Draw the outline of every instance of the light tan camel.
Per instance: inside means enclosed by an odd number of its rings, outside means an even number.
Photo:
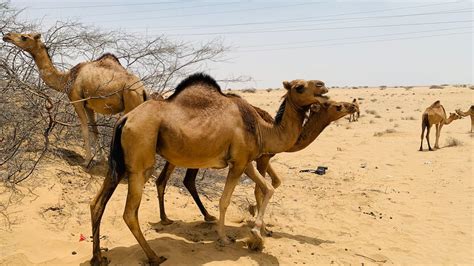
[[[91,204],[91,216],[93,232],[93,253],[92,264],[102,263],[99,234],[101,218],[107,203],[118,183],[124,176],[128,176],[128,194],[123,218],[153,265],[167,260],[163,257],[158,257],[145,240],[138,222],[138,212],[144,185],[153,172],[156,152],[174,165],[189,168],[223,168],[229,166],[229,170],[222,196],[219,203],[220,216],[217,231],[220,244],[224,245],[230,242],[224,231],[225,214],[235,187],[244,171],[253,179],[263,192],[263,200],[261,210],[258,214],[252,231],[253,238],[248,248],[258,250],[263,248],[263,239],[260,232],[266,207],[273,193],[273,187],[258,173],[250,162],[262,154],[282,152],[289,149],[296,141],[301,131],[305,113],[311,104],[325,100],[322,96],[327,90],[323,82],[298,80],[283,83],[287,92],[274,124],[265,122],[247,102],[242,99],[222,94],[218,84],[209,76],[199,73],[184,79],[175,89],[175,93],[163,101],[147,101],[120,119],[117,124],[114,133],[109,161],[109,172],[99,192]]]
[[[426,135],[426,139],[428,144],[429,150],[432,151],[430,144],[429,137],[431,126],[434,124],[436,128],[436,139],[434,148],[439,149],[439,139],[441,130],[443,126],[449,124],[453,121],[457,119],[462,118],[455,113],[450,113],[449,119],[447,118],[445,109],[441,104],[439,100],[435,102],[425,110],[422,116],[422,125],[421,142],[420,146],[419,151],[422,151],[423,141],[425,129],[427,131]]]
[[[358,121],[358,119],[360,116],[360,111],[359,104],[357,100],[358,99],[353,99],[352,104],[354,104],[355,105],[357,110],[349,115],[349,122],[353,122]]]
[[[464,117],[469,115],[471,119],[471,133],[473,132],[474,124],[474,105],[471,105],[470,109],[468,111],[464,112],[459,109],[456,109],[455,111],[459,116]]]
[[[146,98],[143,84],[138,77],[130,73],[123,67],[115,56],[111,54],[105,54],[93,61],[85,62],[78,64],[68,71],[64,72],[55,68],[39,33],[26,34],[12,33],[8,33],[3,36],[3,41],[11,43],[30,54],[33,58],[39,70],[40,77],[49,87],[59,92],[66,93],[73,106],[80,120],[82,133],[84,139],[86,154],[85,159],[86,166],[92,158],[91,147],[89,136],[88,123],[91,125],[95,140],[96,142],[98,138],[98,131],[95,119],[95,113],[106,114],[114,114],[122,112],[127,113],[143,102]]]
[[[328,101],[322,104],[313,104],[311,111],[299,137],[297,142],[286,152],[295,152],[303,149],[313,142],[330,123],[357,111],[356,107],[353,103]],[[156,181],[160,210],[160,215],[161,223],[166,225],[174,222],[168,218],[165,211],[164,202],[164,193],[166,185],[175,166],[167,162],[164,167],[160,175]],[[187,169],[183,183],[192,196],[194,200],[204,217],[205,221],[210,222],[216,220],[215,216],[210,215],[202,203],[197,192],[195,181],[199,169]],[[265,171],[271,176],[272,184],[275,189],[280,186],[281,180],[271,166],[269,160],[275,154],[265,154],[256,159],[257,167],[261,175],[265,176]],[[260,116],[269,123],[273,123],[274,119],[265,111],[257,107],[253,106]],[[256,197],[260,197],[261,191],[258,190],[256,185],[255,190]],[[262,232],[268,235],[271,234],[262,226]]]

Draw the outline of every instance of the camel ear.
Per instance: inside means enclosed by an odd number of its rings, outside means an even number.
[[[356,101],[355,97],[352,102],[355,103]]]
[[[291,88],[291,83],[287,81],[283,81],[283,85],[285,89],[290,90]]]
[[[41,38],[41,34],[39,33],[35,33],[34,35],[33,33],[33,37],[36,41],[37,40]]]

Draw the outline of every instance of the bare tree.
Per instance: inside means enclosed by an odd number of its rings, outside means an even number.
[[[81,137],[78,123],[72,107],[66,95],[50,89],[40,80],[37,68],[30,55],[4,42],[0,42],[0,180],[14,185],[31,176],[43,157],[60,155],[59,149],[67,145],[80,143]],[[141,77],[148,91],[162,93],[170,91],[179,79],[190,73],[201,69],[204,63],[223,60],[223,56],[227,49],[218,39],[197,46],[190,43],[171,41],[164,36],[148,38],[119,31],[106,31],[99,28],[95,28],[73,21],[60,21],[46,29],[41,25],[19,20],[20,11],[13,9],[7,2],[1,2],[0,7],[0,31],[3,36],[8,32],[41,32],[49,53],[57,69],[66,70],[79,62],[96,58],[106,52],[114,53],[126,68]],[[116,116],[100,116],[97,123],[102,136],[102,146],[107,147]]]

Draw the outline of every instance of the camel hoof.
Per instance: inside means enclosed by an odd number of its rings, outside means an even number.
[[[170,225],[174,223],[174,221],[169,219],[166,217],[162,219],[161,219],[160,223],[163,225]]]
[[[252,230],[251,228],[252,238],[247,241],[248,248],[251,250],[255,251],[260,252],[263,250],[264,246],[264,242],[262,237],[258,229],[254,228]]]
[[[216,217],[211,215],[206,215],[208,216],[205,216],[204,220],[206,221],[204,222],[210,223],[214,223],[218,220],[217,219]]]
[[[162,256],[149,260],[149,262],[150,266],[157,266],[166,261],[167,259],[166,257]]]

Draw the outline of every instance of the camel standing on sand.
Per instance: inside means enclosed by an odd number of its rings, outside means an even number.
[[[297,141],[287,152],[295,152],[303,149],[313,142],[330,123],[357,111],[356,107],[353,103],[328,101],[322,104],[316,104],[312,106],[311,111],[299,137]],[[174,222],[168,218],[165,211],[164,202],[164,192],[168,181],[175,166],[167,162],[156,181],[160,210],[160,215],[161,223],[166,225]],[[216,220],[215,216],[210,215],[200,200],[195,184],[198,169],[187,169],[183,183],[192,196],[204,217],[205,221],[210,222]],[[265,172],[269,174],[272,181],[272,185],[275,189],[280,186],[281,180],[271,166],[269,160],[275,154],[265,154],[256,159],[257,167],[261,175],[265,176]],[[274,119],[265,111],[257,107],[253,106],[261,117],[269,123],[273,123]],[[256,185],[255,190],[256,197],[261,198],[261,192]],[[263,232],[268,235],[269,234],[262,225]],[[257,203],[257,210],[261,207]]]
[[[474,124],[474,105],[471,105],[470,109],[468,111],[464,112],[463,113],[460,109],[456,109],[455,111],[459,116],[464,117],[469,115],[471,119],[471,133],[473,132]]]
[[[93,134],[96,142],[98,138],[98,131],[95,118],[95,112],[108,115],[122,112],[127,113],[145,101],[146,97],[143,84],[138,77],[130,73],[123,67],[115,56],[111,54],[105,54],[93,61],[85,62],[78,64],[68,71],[63,72],[55,68],[44,44],[41,40],[41,35],[37,33],[28,34],[8,33],[3,36],[3,41],[11,43],[30,54],[33,58],[39,70],[41,79],[51,88],[62,93],[66,93],[73,106],[80,120],[82,133],[84,139],[86,154],[85,159],[86,166],[92,158],[91,147],[89,136],[88,123],[91,125]]]
[[[359,104],[357,100],[358,99],[353,99],[352,104],[354,104],[356,107],[356,112],[351,113],[349,116],[349,122],[353,122],[358,121],[358,119],[360,116],[360,111]]]
[[[420,146],[419,151],[422,151],[423,141],[425,128],[427,132],[426,135],[426,139],[428,144],[429,150],[432,151],[430,144],[429,137],[431,126],[435,123],[436,129],[436,139],[434,148],[439,149],[439,139],[441,130],[444,125],[448,125],[453,121],[460,118],[460,116],[454,113],[450,113],[449,119],[447,118],[445,109],[441,104],[439,100],[435,102],[425,110],[422,116],[422,125],[421,142]]]
[[[92,264],[102,263],[99,238],[100,222],[106,205],[118,183],[124,176],[128,176],[128,194],[123,218],[146,254],[151,264],[159,264],[167,259],[163,257],[158,257],[145,240],[138,222],[138,212],[144,185],[153,172],[156,152],[173,165],[190,168],[223,168],[229,166],[229,170],[222,196],[219,203],[220,214],[217,231],[219,238],[218,242],[223,245],[230,243],[224,231],[225,214],[233,192],[244,170],[263,192],[263,199],[261,210],[256,217],[255,226],[251,231],[253,238],[249,245],[250,249],[259,250],[263,248],[263,239],[260,232],[266,207],[274,190],[256,170],[250,162],[262,154],[282,152],[289,149],[296,141],[301,131],[305,113],[311,104],[324,100],[322,95],[328,91],[323,82],[298,80],[283,83],[287,91],[280,109],[280,114],[273,124],[264,121],[245,100],[222,93],[218,84],[209,76],[199,73],[190,76],[181,82],[170,97],[162,101],[147,101],[119,120],[114,131],[109,162],[109,172],[99,192],[91,204],[91,216],[93,232],[93,253]]]

